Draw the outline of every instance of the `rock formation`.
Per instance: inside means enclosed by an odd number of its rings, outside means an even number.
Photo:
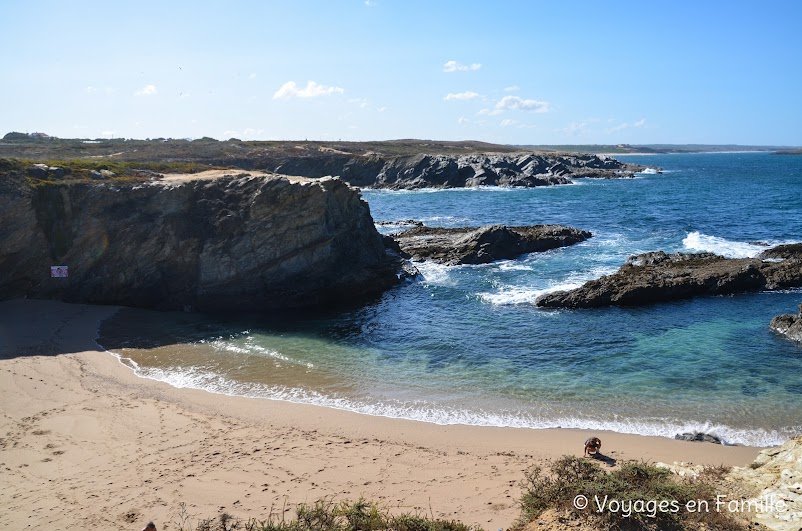
[[[567,155],[546,155],[531,153],[509,154],[427,155],[389,157],[378,155],[350,156],[346,154],[322,156],[303,156],[264,160],[265,167],[279,173],[312,177],[327,175],[337,175],[354,186],[395,189],[446,188],[484,186],[507,186],[530,187],[572,183],[571,178],[613,178],[632,177],[642,166],[625,164],[606,156],[577,154]]]
[[[776,332],[794,341],[802,343],[802,303],[799,306],[799,311],[797,315],[790,314],[786,314],[774,317],[770,323],[770,328]]]
[[[418,261],[429,260],[447,265],[478,264],[488,263],[497,260],[514,258],[524,253],[539,252],[570,245],[583,241],[591,237],[591,232],[558,225],[544,225],[513,227],[494,225],[492,226],[456,228],[435,228],[420,226],[398,233],[393,236],[406,256]]]
[[[585,308],[615,305],[622,306],[642,305],[689,298],[704,295],[719,295],[755,291],[784,289],[802,286],[802,245],[783,245],[764,251],[758,258],[730,259],[709,253],[694,254],[654,252],[631,257],[616,273],[586,283],[577,289],[546,294],[536,300],[536,306],[550,308]]]
[[[758,509],[752,519],[775,531],[797,531],[802,528],[802,435],[798,435],[779,447],[762,450],[749,468],[734,468],[727,478],[731,483],[753,490],[748,501]]]
[[[29,185],[24,175],[4,175],[0,181],[0,299],[19,297],[56,298],[71,302],[101,303],[167,309],[228,310],[261,310],[343,302],[380,293],[398,281],[398,261],[386,254],[382,238],[375,228],[367,205],[356,189],[333,177],[314,180],[241,174],[209,180],[194,179],[135,182],[103,181]],[[50,266],[68,266],[68,278],[51,278]]]

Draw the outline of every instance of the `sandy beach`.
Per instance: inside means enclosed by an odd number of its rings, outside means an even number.
[[[519,482],[528,466],[568,453],[582,455],[582,442],[592,433],[579,430],[539,430],[438,425],[363,415],[319,407],[267,400],[215,395],[200,391],[173,388],[163,383],[139,378],[94,342],[99,321],[112,315],[118,308],[28,300],[0,301],[0,518],[7,529],[78,529],[139,530],[151,519],[162,529],[175,529],[181,502],[196,520],[225,511],[236,516],[266,518],[271,511],[293,513],[296,504],[326,498],[336,501],[364,497],[382,502],[387,508],[422,512],[495,530],[509,526],[518,515]],[[593,432],[604,440],[603,452],[611,458],[747,466],[761,449],[685,442],[662,438]]]

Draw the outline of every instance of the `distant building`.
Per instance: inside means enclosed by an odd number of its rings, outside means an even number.
[[[30,133],[30,137],[34,139],[40,139],[44,140],[53,138],[51,136],[45,133],[37,132],[33,132],[35,133]]]

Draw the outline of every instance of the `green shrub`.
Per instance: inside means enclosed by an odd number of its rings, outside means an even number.
[[[191,517],[186,512],[186,506],[182,503],[179,515],[173,522],[180,531],[233,531],[237,530],[250,531],[482,531],[456,521],[442,520],[411,513],[392,515],[377,504],[361,498],[354,502],[347,501],[336,503],[330,500],[320,500],[311,505],[305,504],[297,506],[295,519],[285,520],[283,509],[278,515],[272,512],[266,520],[251,519],[244,521],[223,513],[215,519],[200,520],[196,526],[192,527]]]
[[[547,474],[542,467],[535,466],[526,471],[521,502],[522,513],[512,530],[520,531],[547,510],[552,509],[561,514],[571,514],[600,529],[663,530],[705,529],[723,531],[738,531],[747,529],[746,525],[729,513],[716,511],[714,482],[727,471],[722,467],[707,468],[696,480],[685,480],[675,477],[666,469],[642,462],[628,462],[607,473],[596,463],[588,459],[566,456],[550,464]],[[688,510],[689,505],[701,501],[707,501],[710,511]],[[588,503],[586,507],[579,509],[573,504],[578,495],[584,496]],[[612,511],[605,500],[622,502]],[[655,507],[663,501],[662,510]]]

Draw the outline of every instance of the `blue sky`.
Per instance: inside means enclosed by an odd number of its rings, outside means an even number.
[[[43,132],[61,137],[200,138],[363,140],[405,138],[468,139],[517,144],[602,143],[720,143],[802,145],[802,129],[802,2],[603,2],[599,1],[505,2],[379,0],[236,2],[55,2],[4,0],[0,5],[0,33],[4,42],[0,58],[0,135],[8,131]]]

